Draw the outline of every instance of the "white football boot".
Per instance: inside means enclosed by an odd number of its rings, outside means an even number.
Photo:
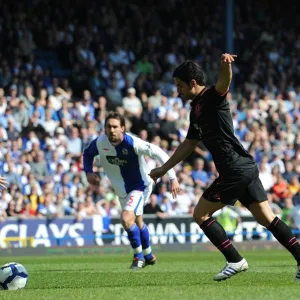
[[[215,281],[220,281],[228,279],[237,274],[243,271],[247,271],[248,267],[249,269],[247,261],[244,259],[243,259],[239,262],[235,263],[231,263],[227,262],[225,266],[214,278]],[[300,272],[298,268],[298,272],[300,276]],[[300,281],[300,277],[299,275],[299,279]]]
[[[135,270],[140,270],[145,267],[145,260],[143,259],[141,259],[137,257],[135,259],[134,257],[132,264],[131,263],[130,269]]]

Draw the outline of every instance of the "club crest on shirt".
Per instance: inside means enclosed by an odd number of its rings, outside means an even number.
[[[200,111],[201,113],[200,107],[201,109],[199,102],[197,105],[196,103],[195,110],[195,114],[197,118],[200,116]]]
[[[125,147],[123,150],[122,148],[122,154],[124,155],[128,155],[128,151]]]

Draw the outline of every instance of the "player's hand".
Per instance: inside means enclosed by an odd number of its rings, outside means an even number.
[[[0,177],[0,187],[4,189],[8,189],[7,188],[8,183],[6,178],[4,177]]]
[[[152,170],[151,171],[149,175],[153,180],[156,183],[158,179],[159,178],[165,175],[167,171],[162,167],[157,167],[159,168],[156,168]]]
[[[178,181],[176,180],[178,179],[173,179],[173,181],[172,179],[170,183],[171,187],[171,192],[174,200],[176,198],[178,193],[179,193],[180,189],[180,186]]]
[[[236,60],[234,59],[238,57],[236,56],[238,55],[232,54],[224,53],[226,54],[222,54],[221,61],[223,63],[224,63],[230,64]]]
[[[94,173],[87,173],[87,182],[88,180],[89,184],[94,185],[100,184],[100,176],[98,174]]]

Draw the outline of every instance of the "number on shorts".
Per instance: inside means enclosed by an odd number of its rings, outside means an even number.
[[[127,204],[129,206],[131,206],[134,200],[134,195],[131,195]]]

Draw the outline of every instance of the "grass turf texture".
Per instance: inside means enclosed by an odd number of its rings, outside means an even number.
[[[296,269],[294,260],[286,251],[274,250],[264,250],[260,251],[243,251],[242,253],[248,261],[250,269],[225,281],[215,282],[211,279],[224,265],[223,256],[216,252],[157,253],[158,261],[157,265],[147,267],[140,271],[129,270],[130,256],[122,254],[118,255],[94,255],[31,257],[0,257],[0,265],[14,260],[24,265],[29,273],[29,281],[27,286],[24,290],[12,291],[0,291],[0,300],[13,299],[31,300],[54,299],[137,299],[149,300],[154,299],[164,300],[171,299],[271,299],[300,299],[300,284],[293,281]]]

